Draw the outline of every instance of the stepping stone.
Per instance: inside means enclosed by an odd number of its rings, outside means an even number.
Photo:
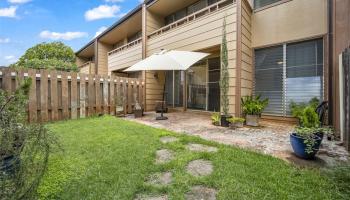
[[[185,199],[188,200],[216,200],[216,195],[217,191],[215,189],[202,186],[195,186],[190,189],[192,190],[185,194]]]
[[[170,143],[178,141],[179,139],[175,137],[171,136],[163,136],[165,137],[161,137],[160,140],[162,143],[167,144],[165,143]]]
[[[163,164],[171,161],[174,157],[173,152],[169,150],[165,149],[161,149],[163,150],[158,150],[156,153],[156,164]]]
[[[147,183],[149,184],[163,186],[169,185],[172,181],[172,173],[170,172],[166,172],[164,173],[157,173],[153,174],[148,178]]]
[[[205,176],[210,175],[213,171],[213,166],[211,162],[212,161],[202,160],[194,160],[189,163],[186,168],[186,171],[190,174],[197,177],[201,176]]]
[[[168,200],[168,196],[166,195],[148,195],[140,194],[135,196],[137,197],[133,200]]]
[[[187,149],[191,151],[198,152],[216,152],[219,150],[215,147],[213,147],[200,144],[191,143],[187,145]]]

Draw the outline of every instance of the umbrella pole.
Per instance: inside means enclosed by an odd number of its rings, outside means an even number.
[[[161,112],[161,116],[157,117],[156,116],[156,120],[165,120],[169,119],[165,116],[164,115],[164,107],[165,95],[166,79],[166,73],[164,73],[164,80],[163,95],[162,100],[161,104],[162,102]]]

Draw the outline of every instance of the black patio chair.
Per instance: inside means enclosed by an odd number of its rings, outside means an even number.
[[[321,126],[324,125],[325,125],[325,121],[326,113],[328,109],[328,101],[322,101],[324,102],[320,103],[316,109],[316,111],[318,115],[321,125]]]

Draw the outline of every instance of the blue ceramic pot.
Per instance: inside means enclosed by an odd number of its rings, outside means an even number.
[[[294,133],[293,132],[290,136],[290,139],[291,145],[295,154],[299,157],[305,159],[313,159],[318,151],[322,140],[319,136],[315,135],[315,139],[316,141],[313,147],[312,146],[313,152],[309,153],[308,153],[304,150],[306,149],[306,145],[304,142],[305,139],[302,138],[298,136]]]

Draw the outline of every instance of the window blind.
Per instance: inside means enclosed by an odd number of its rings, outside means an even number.
[[[265,110],[265,114],[278,115],[283,115],[284,108],[283,107],[283,46],[277,46],[275,47],[268,48],[257,50],[255,52],[255,95],[261,95],[262,98],[269,98],[269,104]]]

